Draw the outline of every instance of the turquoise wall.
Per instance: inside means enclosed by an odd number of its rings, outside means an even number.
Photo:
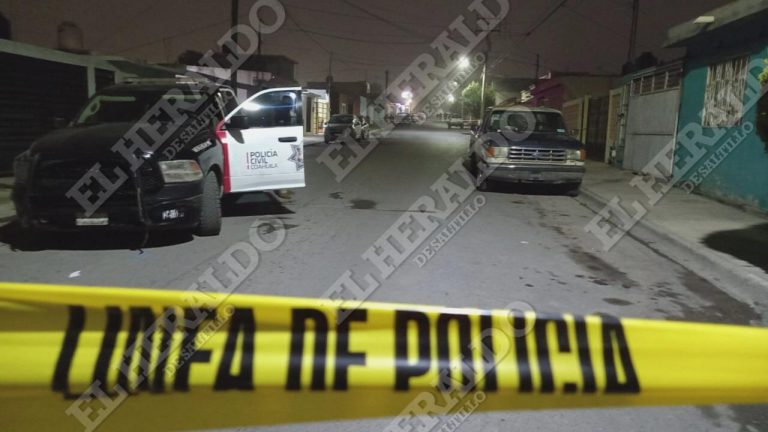
[[[696,192],[735,204],[768,211],[768,154],[765,143],[757,136],[753,128],[752,132],[725,157],[717,168],[707,175],[696,189]],[[679,132],[691,123],[702,125],[701,113],[703,108],[708,66],[735,57],[749,54],[750,60],[762,60],[768,57],[768,41],[764,39],[759,43],[754,42],[750,45],[734,44],[732,48],[727,48],[727,43],[721,43],[719,48],[714,48],[710,45],[698,47],[689,47],[682,88],[678,125]],[[702,146],[708,151],[691,170],[686,171],[683,179],[691,179],[698,168],[724,143],[736,133],[742,134],[742,125],[747,122],[754,123],[756,118],[756,103],[745,112],[741,124],[732,128],[722,128],[726,133],[712,146]],[[677,175],[680,175],[685,159],[690,157],[690,152],[682,146],[679,137],[675,151]],[[704,127],[703,132],[705,136],[711,136],[717,131]]]

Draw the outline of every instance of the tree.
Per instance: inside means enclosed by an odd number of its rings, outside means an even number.
[[[767,85],[768,83],[768,59],[765,59],[764,62],[766,66],[762,73],[758,76],[760,81],[763,85]]]
[[[766,152],[768,152],[768,93],[763,93],[757,104],[756,115],[756,131],[758,135],[764,143]],[[760,74],[759,79],[763,86],[768,86],[768,59],[764,60],[766,66],[762,73]]]
[[[465,104],[464,107],[465,116],[470,115],[476,118],[481,118],[485,109],[494,105],[495,103],[495,89],[491,86],[486,86],[485,93],[485,106],[481,109],[481,84],[476,81],[472,81],[462,92],[462,102]]]

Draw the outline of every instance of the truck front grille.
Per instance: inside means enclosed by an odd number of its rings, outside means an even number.
[[[58,205],[74,204],[76,202],[66,197],[66,193],[98,163],[101,171],[111,182],[115,182],[118,178],[114,171],[118,168],[129,177],[111,195],[109,201],[134,202],[136,196],[134,179],[128,165],[112,160],[97,160],[84,158],[85,159],[41,160],[34,169],[34,193],[40,202],[48,201],[49,204]],[[138,171],[143,191],[148,194],[162,188],[163,181],[162,176],[158,169],[150,162],[144,162]],[[101,190],[101,186],[94,185],[94,189]]]
[[[511,147],[509,150],[509,160],[512,161],[537,162],[565,162],[567,158],[566,151],[565,149],[545,149],[518,147]]]

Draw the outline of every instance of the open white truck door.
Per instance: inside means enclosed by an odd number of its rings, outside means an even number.
[[[280,88],[264,90],[252,96],[227,115],[217,132],[222,142],[224,153],[224,193],[236,193],[254,191],[297,188],[305,186],[305,179],[303,147],[302,95],[301,88]]]

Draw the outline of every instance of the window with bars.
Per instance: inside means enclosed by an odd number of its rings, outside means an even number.
[[[739,124],[743,113],[743,101],[745,93],[748,57],[740,57],[709,66],[704,99],[704,106],[702,123],[703,127],[729,127]]]
[[[680,87],[682,72],[682,68],[676,68],[654,73],[635,78],[632,80],[631,89],[631,95],[635,96],[655,92],[678,88]]]

